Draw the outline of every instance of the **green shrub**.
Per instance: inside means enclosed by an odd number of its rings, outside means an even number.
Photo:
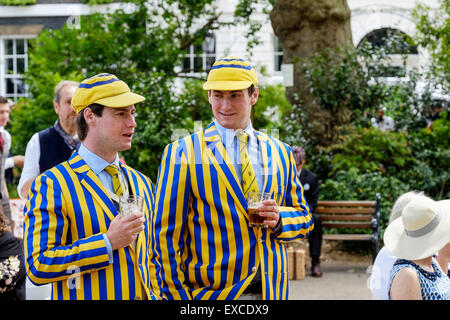
[[[409,137],[410,143],[414,157],[414,164],[402,171],[398,178],[410,181],[414,187],[425,192],[436,200],[445,199],[450,199],[450,193],[449,171],[450,165],[450,123],[447,112],[442,112],[441,119],[434,121],[432,131],[424,128],[418,131],[411,133]]]
[[[0,0],[0,5],[11,6],[20,6],[31,5],[36,4],[36,0]]]
[[[372,128],[358,128],[347,135],[343,137],[344,142],[332,146],[328,149],[335,155],[332,161],[333,168],[331,172],[332,176],[336,172],[343,170],[348,170],[355,167],[361,173],[378,172],[390,175],[394,175],[401,171],[412,162],[411,153],[405,133],[401,133],[389,131],[383,132],[377,129]]]

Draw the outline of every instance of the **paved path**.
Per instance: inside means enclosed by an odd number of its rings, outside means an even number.
[[[341,261],[330,261],[321,263],[323,274],[322,278],[313,278],[310,274],[310,263],[307,264],[307,272],[306,277],[302,280],[290,280],[290,300],[371,300],[371,293],[367,286],[367,281],[370,275],[367,271],[369,263],[363,262],[358,263]],[[49,292],[49,287],[34,287],[27,280],[27,298],[32,299],[48,299]]]
[[[307,272],[306,277],[302,280],[290,280],[290,300],[371,300],[371,293],[367,286],[367,282],[370,275],[367,271],[369,264],[352,264],[340,262],[322,262],[321,266],[323,271],[323,276],[320,278],[313,278],[310,274],[309,266],[307,264]]]

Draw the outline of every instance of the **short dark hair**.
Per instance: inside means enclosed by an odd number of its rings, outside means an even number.
[[[248,88],[248,93],[250,97],[254,92],[255,90],[255,86],[253,84]]]
[[[94,114],[100,117],[102,116],[102,113],[105,107],[105,106],[98,104],[94,103],[82,110],[78,113],[76,122],[77,126],[77,131],[80,141],[84,141],[88,133],[89,128],[84,117],[84,111],[86,108],[90,108]]]
[[[251,86],[247,88],[249,96],[251,96],[255,91],[255,87],[252,83]],[[210,92],[214,90],[208,90]]]
[[[9,103],[7,98],[2,96],[0,96],[0,104]]]

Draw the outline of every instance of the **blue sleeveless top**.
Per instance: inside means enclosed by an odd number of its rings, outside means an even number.
[[[436,260],[432,257],[432,265],[435,272],[430,272],[425,270],[416,264],[411,261],[403,259],[399,259],[395,262],[391,271],[389,287],[390,288],[393,280],[399,270],[408,267],[416,271],[419,278],[421,290],[422,300],[450,300],[450,279],[442,270]],[[389,292],[389,300],[391,298]]]

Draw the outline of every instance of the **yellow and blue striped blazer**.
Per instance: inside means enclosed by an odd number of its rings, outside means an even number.
[[[129,182],[131,193],[145,196],[145,229],[138,235],[136,249],[130,246],[113,251],[113,261],[110,265],[105,241],[103,235],[118,212],[102,183],[82,158],[75,151],[68,160],[48,170],[36,178],[31,187],[24,211],[24,253],[27,275],[35,285],[52,283],[52,299],[135,299],[143,296],[143,289],[148,298],[155,298],[151,292],[151,279],[155,279],[154,268],[150,266],[151,223],[150,219],[154,201],[153,185],[148,177],[125,165],[120,164]]]
[[[156,185],[153,257],[157,272],[157,278],[161,292],[161,298],[170,299],[237,299],[252,280],[258,267],[261,267],[264,299],[287,299],[289,287],[286,242],[306,237],[313,227],[313,221],[307,204],[303,196],[303,189],[297,176],[292,150],[289,146],[274,138],[260,132],[255,132],[261,147],[265,176],[264,191],[273,193],[277,195],[282,225],[282,232],[277,236],[269,229],[250,228],[248,222],[247,204],[233,164],[227,153],[215,125],[211,124],[208,128],[171,144],[166,147],[163,155]]]

